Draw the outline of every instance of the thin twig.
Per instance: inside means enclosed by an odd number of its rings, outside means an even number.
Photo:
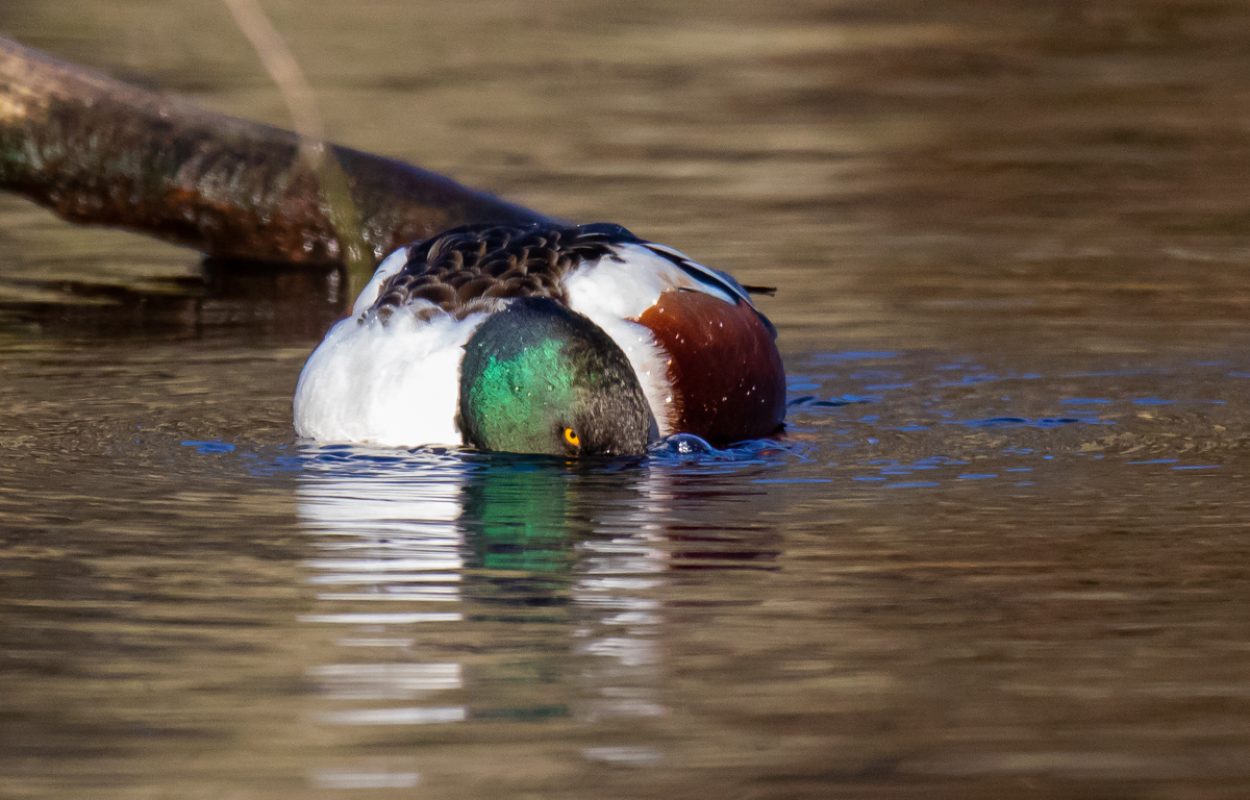
[[[312,88],[285,40],[273,25],[257,0],[222,0],[242,33],[246,37],[281,94],[288,108],[296,132],[311,143],[321,143],[324,139],[324,127]]]
[[[296,58],[257,0],[223,0],[240,30],[248,40],[287,105],[295,131],[300,137],[299,155],[319,181],[321,190],[347,272],[349,281],[348,302],[368,280],[374,263],[361,233],[360,215],[352,198],[350,185],[342,167],[326,146],[323,121],[317,106],[315,94]]]

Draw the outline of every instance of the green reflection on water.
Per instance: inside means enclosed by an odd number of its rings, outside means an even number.
[[[463,520],[470,533],[471,567],[542,574],[567,572],[573,560],[567,515],[569,484],[559,470],[542,465],[529,468],[519,465],[511,468],[487,470],[468,482],[463,489]]]

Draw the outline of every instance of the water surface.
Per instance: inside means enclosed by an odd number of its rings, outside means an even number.
[[[410,159],[559,216],[617,221],[779,293],[760,303],[777,325],[789,374],[790,426],[784,438],[716,452],[675,444],[640,462],[572,466],[542,459],[314,446],[294,439],[288,401],[303,360],[342,307],[338,275],[201,263],[194,254],[117,232],[75,229],[14,198],[0,198],[0,796],[19,798],[564,797],[1242,797],[1250,778],[1248,447],[1250,217],[1246,197],[1250,13],[1239,3],[795,3],[782,9],[746,3],[341,4],[266,2],[311,75],[332,135],[349,144]],[[210,3],[9,1],[0,10],[0,29],[33,45],[251,117],[283,122],[281,104],[223,10]]]

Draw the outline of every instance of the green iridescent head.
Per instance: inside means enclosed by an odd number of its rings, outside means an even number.
[[[460,383],[459,424],[466,443],[486,450],[571,456],[642,454],[654,436],[655,424],[636,376],[624,353],[606,334],[586,318],[545,297],[519,300],[487,319],[466,344]]]

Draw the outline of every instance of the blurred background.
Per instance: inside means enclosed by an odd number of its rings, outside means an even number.
[[[378,2],[349,5],[273,0],[264,6],[308,73],[333,140],[403,158],[546,212],[581,221],[612,219],[754,281],[780,283],[788,343],[912,334],[933,324],[954,335],[1047,336],[1056,315],[1065,317],[1062,346],[1129,348],[1197,336],[1226,319],[1239,323],[1247,303],[1237,267],[1246,248],[1246,8],[1216,1],[986,3],[798,2],[779,10],[761,3],[475,3],[468,7]],[[0,12],[5,32],[28,44],[148,86],[188,95],[217,110],[287,125],[283,102],[223,6],[217,3],[9,1]],[[23,253],[58,247],[66,236],[128,250],[122,260],[151,262],[166,251],[148,242],[64,230],[33,213],[5,237],[24,236]],[[96,257],[84,274],[101,281],[111,268]]]
[[[653,2],[263,1],[311,81],[331,139],[412,162],[564,219],[616,222],[778,293],[760,305],[776,324],[791,383],[786,438],[689,458],[667,451],[639,467],[581,471],[453,453],[382,453],[297,443],[290,428],[289,398],[304,359],[343,306],[334,272],[203,264],[197,254],[126,233],[73,227],[14,197],[0,196],[0,694],[0,795],[16,798],[555,797],[1241,797],[1250,783],[1250,708],[1246,693],[1250,334],[1250,4],[1220,0]],[[282,100],[222,4],[200,0],[4,0],[0,35],[230,114],[289,126]]]

